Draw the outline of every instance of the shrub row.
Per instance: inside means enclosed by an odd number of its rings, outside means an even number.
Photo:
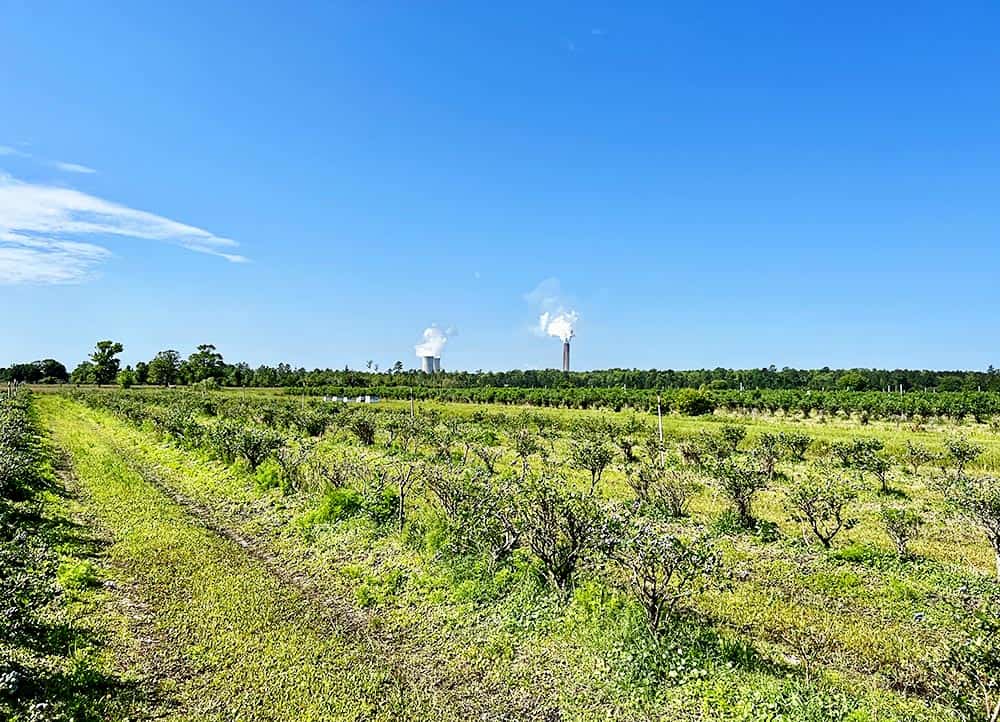
[[[292,395],[339,396],[375,395],[387,399],[435,400],[445,402],[514,404],[576,409],[599,408],[618,410],[629,408],[655,412],[659,400],[664,409],[696,415],[720,409],[736,412],[765,411],[804,414],[856,414],[876,418],[910,418],[939,416],[954,419],[972,418],[983,421],[1000,414],[1000,392],[933,392],[911,391],[906,393],[759,389],[743,391],[732,390],[581,388],[530,388],[494,387],[449,388],[386,386],[360,388],[327,386],[287,389],[285,393]]]

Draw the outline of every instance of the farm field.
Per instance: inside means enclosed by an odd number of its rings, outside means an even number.
[[[388,401],[371,405],[331,403],[270,393],[88,390],[33,395],[26,403],[39,440],[31,457],[43,480],[18,503],[73,522],[75,542],[49,536],[38,543],[53,554],[47,610],[87,637],[86,665],[74,657],[83,646],[22,643],[6,650],[0,675],[37,666],[101,678],[96,697],[82,706],[39,687],[27,707],[8,691],[0,708],[11,719],[328,719],[989,720],[997,706],[997,553],[977,511],[997,493],[1000,436],[988,422],[825,419],[759,414],[664,415],[660,440],[656,414],[429,402]]]
[[[0,722],[1000,722],[1000,267],[1000,216],[996,196],[1000,2],[944,3],[500,3],[326,2],[208,3],[3,3],[0,39],[4,108],[0,123],[0,615]]]

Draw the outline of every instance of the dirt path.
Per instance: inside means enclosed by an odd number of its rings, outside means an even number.
[[[258,562],[274,577],[282,583],[293,587],[316,606],[317,619],[322,619],[328,627],[320,630],[352,635],[371,641],[372,651],[378,651],[387,662],[393,656],[389,650],[379,649],[368,621],[352,607],[326,595],[309,576],[298,571],[270,548],[266,541],[258,536],[251,536],[239,530],[231,520],[224,520],[219,512],[191,499],[172,487],[158,470],[141,462],[118,445],[113,445],[142,476],[143,480],[154,488],[183,510],[197,523],[209,532],[232,543]]]

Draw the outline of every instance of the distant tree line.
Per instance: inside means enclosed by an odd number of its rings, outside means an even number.
[[[6,368],[0,368],[0,382],[15,381],[29,383],[66,383],[69,379],[69,374],[65,366],[60,362],[54,359],[43,359],[28,363],[15,364]]]
[[[285,362],[274,366],[227,362],[213,344],[202,344],[186,358],[173,348],[158,352],[152,359],[121,368],[118,356],[124,349],[120,342],[100,341],[88,359],[77,366],[70,375],[60,361],[47,359],[0,368],[0,381],[21,381],[31,383],[109,384],[119,381],[126,385],[188,385],[202,383],[241,387],[335,387],[339,388],[420,387],[440,389],[513,388],[536,389],[598,389],[657,390],[694,388],[708,391],[790,389],[818,391],[1000,391],[1000,374],[992,365],[985,371],[945,371],[898,369],[796,369],[790,368],[669,370],[614,369],[564,372],[558,370],[466,371],[444,372],[431,375],[405,368],[400,360],[383,370],[370,360],[364,370],[295,368]]]

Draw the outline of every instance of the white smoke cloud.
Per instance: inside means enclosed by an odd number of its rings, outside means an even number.
[[[427,356],[440,357],[445,346],[449,338],[457,335],[457,331],[453,327],[443,330],[435,324],[423,330],[423,341],[415,346],[415,352],[417,357],[423,357]]]
[[[533,330],[536,335],[557,337],[565,342],[574,337],[579,316],[577,312],[572,309],[572,301],[566,297],[562,290],[559,280],[555,278],[549,278],[538,284],[535,289],[525,295],[525,300],[534,305],[541,311],[537,325]]]
[[[565,311],[557,313],[543,312],[539,319],[539,331],[546,335],[556,337],[567,343],[575,334],[575,325],[578,319],[578,314],[574,311]]]

